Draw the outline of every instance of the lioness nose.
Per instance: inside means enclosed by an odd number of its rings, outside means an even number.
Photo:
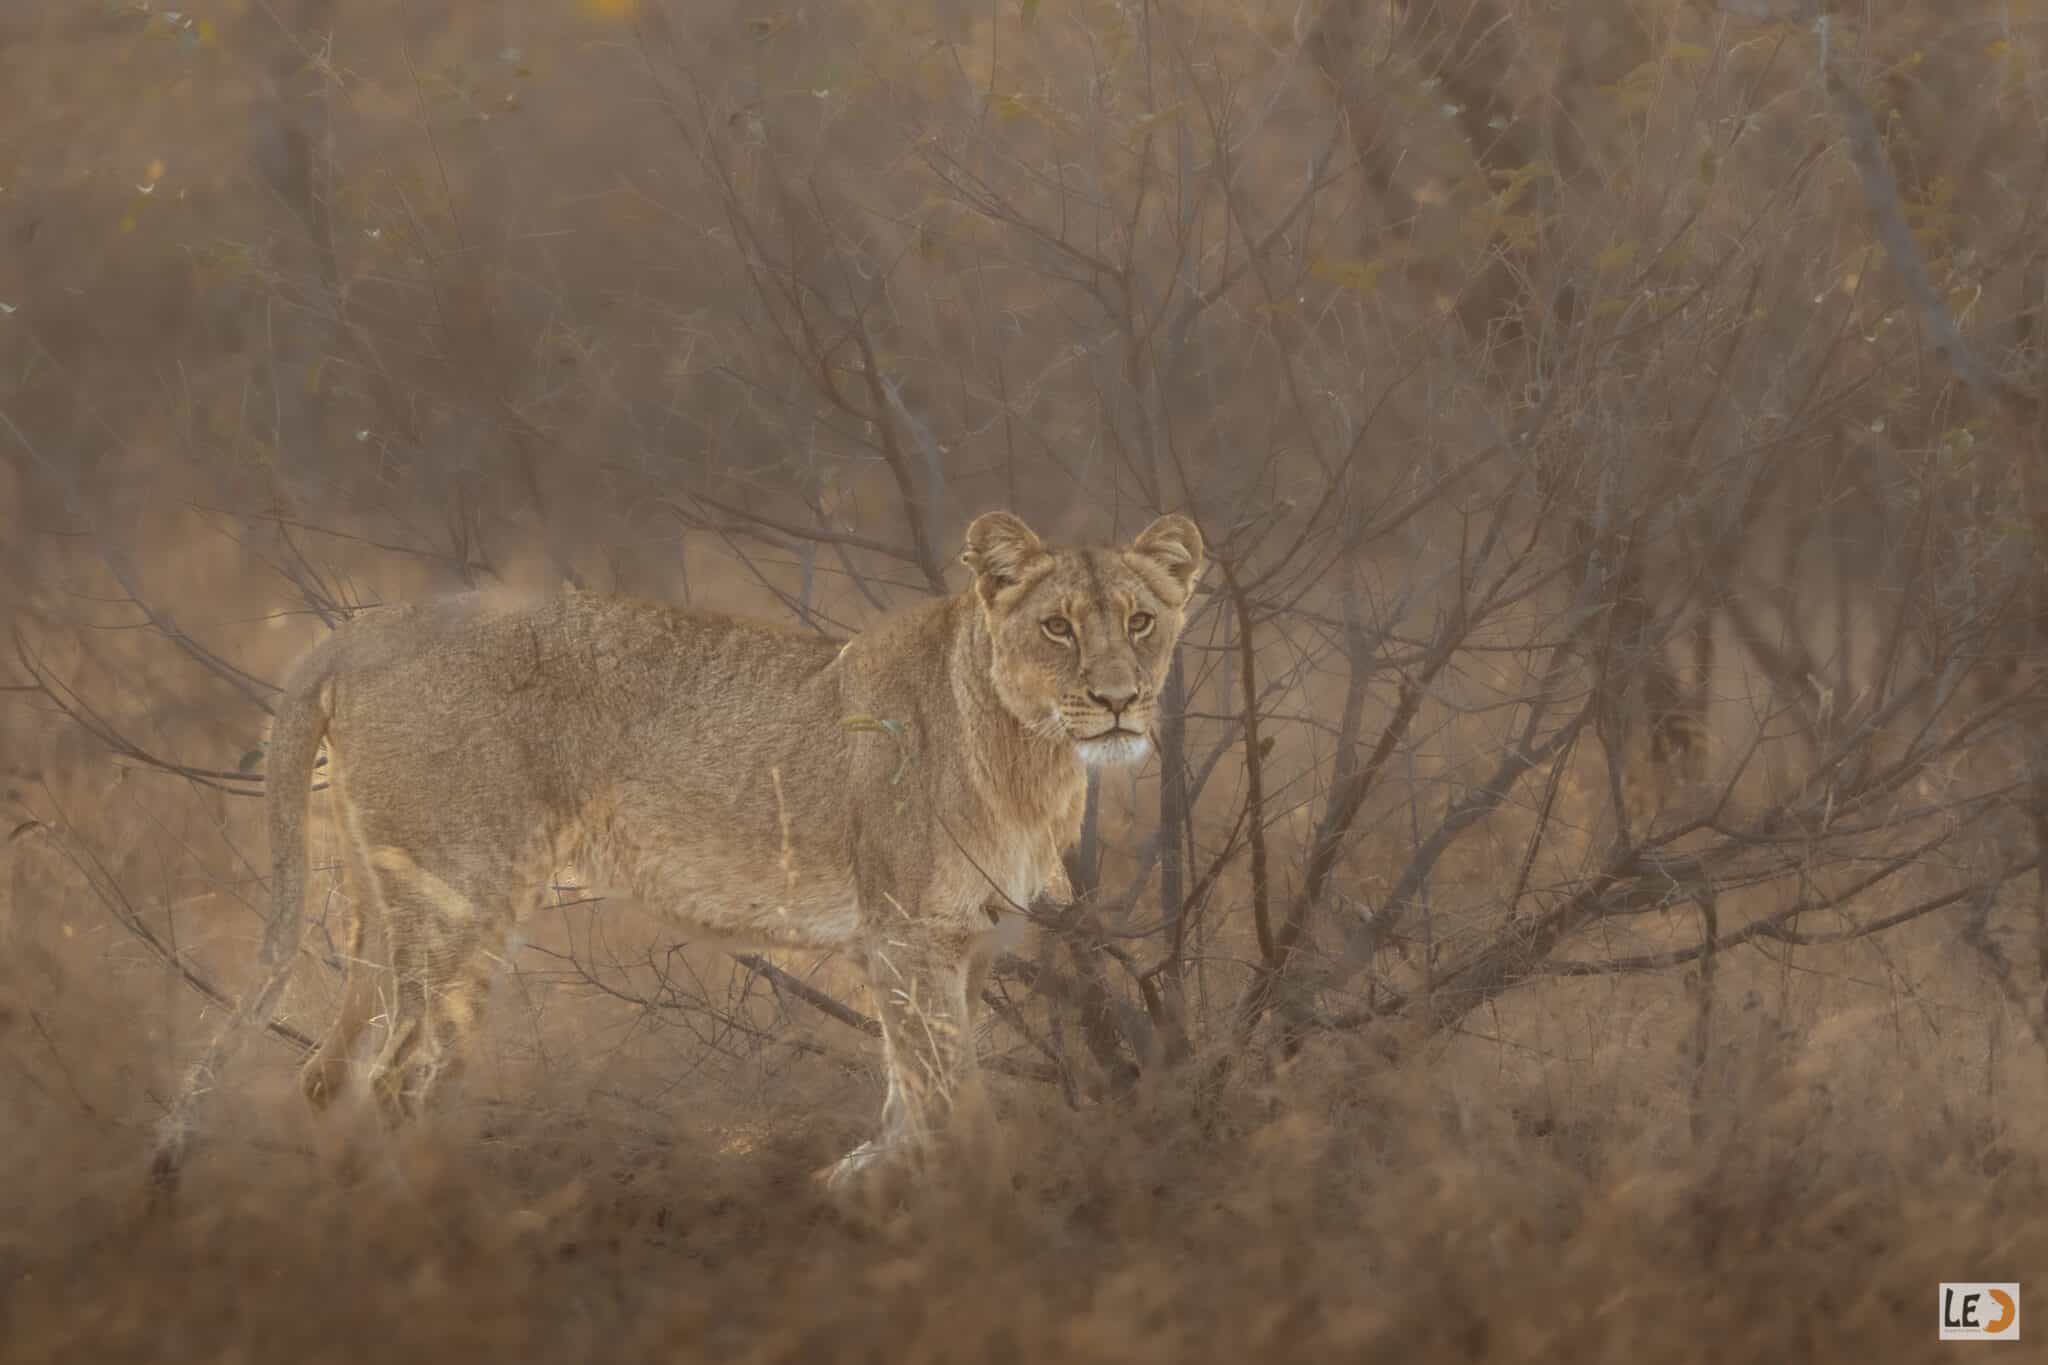
[[[1091,689],[1088,693],[1090,699],[1116,716],[1120,715],[1137,697],[1137,689],[1133,687],[1106,687],[1097,689]]]

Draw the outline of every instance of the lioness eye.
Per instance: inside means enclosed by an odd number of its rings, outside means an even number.
[[[1142,637],[1150,631],[1154,623],[1154,618],[1151,614],[1143,612],[1136,612],[1128,619],[1127,626],[1130,635],[1135,638]]]
[[[1054,616],[1045,619],[1041,624],[1043,630],[1048,637],[1057,641],[1064,642],[1072,638],[1072,627],[1064,617]]]

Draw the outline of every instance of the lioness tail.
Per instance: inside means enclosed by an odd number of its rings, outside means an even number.
[[[262,963],[275,968],[297,951],[303,914],[307,861],[305,826],[315,759],[329,724],[328,681],[317,651],[294,675],[273,719],[265,766],[266,803],[272,861],[272,909],[262,948]]]

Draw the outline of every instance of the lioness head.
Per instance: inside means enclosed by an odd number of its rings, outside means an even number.
[[[1148,751],[1158,692],[1165,679],[1193,586],[1203,564],[1203,541],[1194,523],[1179,515],[1161,516],[1125,547],[1048,548],[1017,516],[991,511],[968,527],[962,559],[975,574],[974,590],[993,642],[993,682],[1003,704],[1024,726],[1045,737],[1066,739],[1093,767],[1136,762]]]

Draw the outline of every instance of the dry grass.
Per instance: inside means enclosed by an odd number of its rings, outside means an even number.
[[[1206,1101],[1172,1078],[1127,1103],[1069,1112],[1040,1086],[998,1084],[999,1148],[945,1170],[901,1206],[849,1211],[828,1203],[810,1179],[867,1120],[872,1098],[798,1067],[758,1094],[727,1080],[661,1086],[691,1059],[670,1041],[616,1050],[611,1068],[486,1067],[451,1112],[393,1145],[363,1128],[302,1118],[274,1052],[244,1069],[218,1112],[222,1138],[196,1160],[175,1206],[150,1212],[142,1197],[147,1135],[129,1088],[162,1050],[107,984],[49,998],[18,972],[0,1032],[11,1156],[0,1179],[0,1355],[9,1360],[795,1359],[1244,1359],[1248,1353],[1409,1361],[1935,1360],[1932,1308],[1940,1279],[2023,1277],[2048,1261],[2048,1227],[2029,1215],[2048,1195],[2038,1054],[1984,1057],[1982,1029],[1900,1026],[1883,1011],[1821,1004],[1793,1024],[1768,1007],[1735,1005],[1697,1103],[1675,1049],[1684,1002],[1644,987],[1546,1001],[1561,1049],[1542,1059],[1470,1037],[1389,1068],[1368,1043],[1318,1045],[1269,1079]],[[589,1038],[602,1009],[552,1021],[563,1036]]]

